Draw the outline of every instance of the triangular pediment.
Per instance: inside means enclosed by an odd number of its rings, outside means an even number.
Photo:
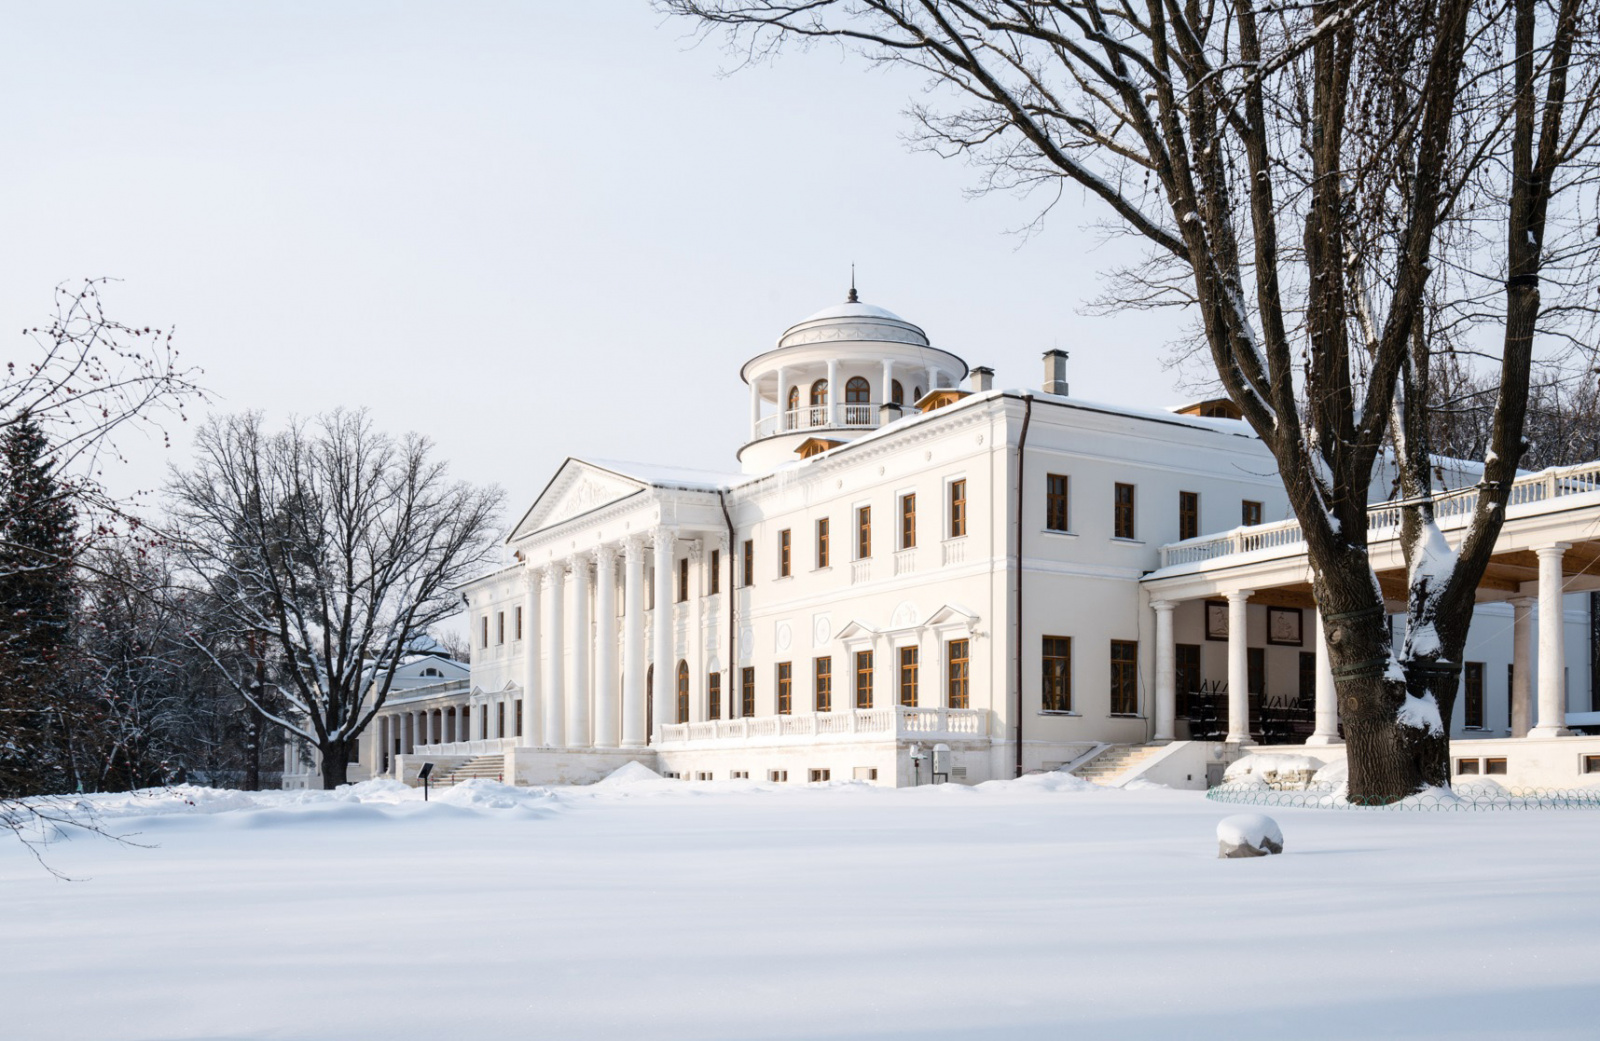
[[[569,457],[513,530],[507,542],[514,542],[639,493],[647,488],[647,484]]]

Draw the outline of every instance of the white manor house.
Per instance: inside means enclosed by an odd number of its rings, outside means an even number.
[[[591,782],[632,760],[681,779],[796,782],[860,779],[887,785],[980,781],[1066,766],[1115,784],[1141,777],[1180,787],[1202,787],[1244,749],[1273,744],[1330,761],[1341,756],[1339,723],[1303,546],[1269,453],[1225,400],[1162,411],[1101,404],[1068,395],[1065,352],[1046,352],[1041,387],[1006,391],[897,314],[859,301],[851,297],[794,325],[739,370],[749,390],[749,439],[737,449],[738,473],[569,457],[509,534],[505,566],[463,587],[472,648],[469,676],[394,691],[365,736],[352,778],[391,774],[413,782],[423,762],[439,777],[488,776],[519,784]],[[1575,784],[1599,779],[1600,739],[1572,736],[1569,726],[1595,723],[1588,591],[1600,585],[1600,464],[1528,475],[1519,482],[1496,555],[1483,584],[1452,726],[1458,774],[1503,774],[1510,784]],[[1404,612],[1404,569],[1386,475],[1374,484],[1373,562],[1396,615]],[[1460,467],[1439,509],[1446,535],[1470,513],[1475,475]]]

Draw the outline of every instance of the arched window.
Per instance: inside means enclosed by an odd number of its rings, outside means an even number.
[[[793,429],[797,420],[795,415],[799,408],[799,389],[797,385],[789,388],[783,425],[784,429]]]
[[[689,722],[689,672],[686,661],[680,660],[677,669],[677,687],[676,722],[681,724]]]
[[[922,399],[924,395],[923,389],[919,386],[914,388],[914,396],[912,402],[913,405]]]
[[[892,392],[891,399],[895,404],[903,406],[905,404],[902,384],[897,380],[891,381]]]
[[[812,384],[810,391],[810,401],[811,409],[810,426],[823,426],[826,422],[828,394],[828,383],[826,379],[819,379]]]
[[[870,422],[870,391],[868,382],[865,378],[857,376],[849,379],[846,384],[845,411],[845,424],[850,425],[862,425]]]

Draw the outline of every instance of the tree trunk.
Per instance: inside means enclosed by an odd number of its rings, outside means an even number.
[[[329,740],[320,745],[322,786],[327,791],[348,783],[347,769],[351,760],[352,740],[336,741]]]

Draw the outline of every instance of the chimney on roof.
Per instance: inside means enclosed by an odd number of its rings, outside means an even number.
[[[1066,363],[1068,359],[1068,352],[1056,348],[1043,353],[1044,369],[1044,380],[1042,389],[1044,393],[1065,396],[1070,394],[1066,375]]]
[[[971,389],[975,392],[984,392],[992,389],[994,372],[990,367],[980,366],[970,370],[970,381]]]
[[[901,405],[894,402],[886,402],[879,405],[879,426],[886,426],[902,418],[904,413]]]

